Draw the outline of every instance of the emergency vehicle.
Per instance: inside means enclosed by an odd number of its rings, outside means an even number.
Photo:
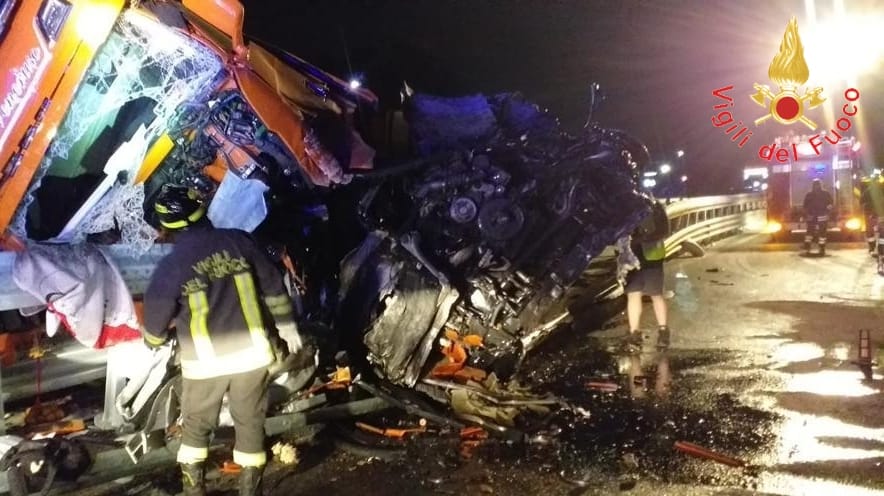
[[[785,238],[791,233],[806,232],[803,203],[806,194],[811,190],[813,181],[819,179],[824,187],[832,196],[834,204],[828,227],[829,232],[840,232],[862,237],[863,216],[858,194],[862,172],[859,153],[860,145],[854,137],[844,137],[831,145],[824,137],[821,145],[814,146],[807,136],[778,137],[774,142],[776,149],[788,151],[788,155],[781,153],[779,157],[785,157],[785,162],[773,158],[769,170],[766,195],[768,214],[768,232],[779,238]]]

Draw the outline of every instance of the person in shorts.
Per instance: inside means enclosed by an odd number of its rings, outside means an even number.
[[[663,218],[657,219],[657,223],[667,222],[667,229],[659,228],[658,233],[652,236],[641,236],[640,231],[653,229],[641,228],[632,236],[630,247],[639,262],[639,267],[631,270],[626,274],[624,290],[627,296],[627,317],[629,329],[625,342],[627,347],[636,347],[640,348],[643,340],[640,328],[640,323],[643,306],[643,296],[648,295],[651,300],[658,327],[658,347],[665,347],[669,345],[670,333],[667,323],[667,305],[663,295],[665,248],[665,235],[668,235],[668,221],[662,213]]]

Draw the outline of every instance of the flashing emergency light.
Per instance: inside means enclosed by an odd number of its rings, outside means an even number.
[[[846,221],[845,226],[848,230],[857,231],[862,228],[862,222],[860,218],[853,217]]]
[[[767,224],[765,228],[765,232],[771,234],[773,234],[781,231],[782,230],[782,226],[779,222],[771,220]]]

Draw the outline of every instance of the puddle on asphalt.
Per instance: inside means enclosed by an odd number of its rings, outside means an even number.
[[[590,419],[579,419],[561,412],[551,422],[555,444],[530,448],[539,460],[571,482],[598,477],[598,473],[633,474],[665,482],[737,487],[778,494],[834,494],[834,487],[843,496],[870,494],[873,490],[832,481],[843,477],[839,472],[822,478],[813,473],[796,475],[789,472],[794,464],[877,459],[879,473],[884,467],[884,429],[866,428],[823,416],[750,406],[752,396],[774,393],[790,393],[824,397],[861,398],[880,394],[880,388],[864,382],[858,369],[830,370],[795,374],[758,370],[759,374],[742,372],[750,378],[719,377],[707,370],[726,369],[739,359],[738,354],[720,350],[683,350],[627,356],[610,353],[599,340],[590,338],[580,347],[570,346],[540,353],[527,364],[525,376],[540,390],[551,392],[591,411]],[[784,364],[849,356],[850,345],[841,342],[827,349],[811,343],[786,343],[773,352],[774,361]],[[706,460],[691,458],[673,451],[675,441],[687,441],[722,454],[743,460],[757,470],[734,469]],[[587,381],[614,382],[620,387],[615,393],[587,389]],[[884,487],[884,481],[867,471],[856,476],[860,484]],[[623,457],[635,456],[639,468],[624,468]],[[494,460],[506,461],[499,451]],[[764,386],[745,383],[749,381],[764,382]],[[767,472],[758,467],[779,467]],[[550,466],[549,459],[558,460],[555,467]]]
[[[884,449],[856,448],[839,446],[830,439],[839,439],[843,443],[849,440],[864,441],[884,441],[884,430],[854,425],[831,418],[788,411],[784,411],[784,420],[777,430],[779,445],[772,463],[785,464],[825,461],[837,461],[876,458],[884,458]]]
[[[777,415],[741,404],[733,393],[716,390],[706,374],[694,373],[698,369],[722,364],[733,358],[733,353],[717,350],[700,350],[644,353],[635,356],[614,354],[608,351],[600,340],[590,338],[580,347],[572,346],[539,353],[527,365],[525,376],[540,390],[553,393],[589,410],[590,418],[580,419],[561,411],[549,424],[556,433],[556,443],[547,455],[558,462],[558,470],[565,479],[572,481],[594,477],[600,472],[615,473],[633,472],[638,475],[672,483],[697,483],[754,488],[756,480],[754,474],[706,461],[693,459],[674,451],[675,441],[687,441],[730,456],[752,458],[757,453],[773,449],[776,443],[775,427],[782,419]],[[586,388],[588,381],[615,383],[620,388],[612,393]],[[624,457],[636,459],[638,466],[631,469],[624,466]]]
[[[554,479],[582,494],[593,489],[608,494],[627,490],[637,480],[654,483],[739,488],[766,494],[863,496],[876,493],[875,484],[884,489],[881,473],[884,460],[884,432],[809,412],[789,411],[777,405],[776,398],[786,395],[828,398],[837,406],[839,397],[860,400],[878,392],[861,381],[861,373],[847,370],[794,374],[774,370],[733,368],[745,356],[724,350],[675,350],[630,356],[610,352],[606,347],[609,342],[591,337],[579,338],[564,332],[561,343],[550,342],[527,360],[518,380],[540,393],[550,392],[591,413],[587,418],[563,409],[527,429],[529,443],[510,443],[492,438],[482,443],[467,461],[460,456],[458,436],[427,436],[410,441],[397,471],[433,493],[463,494],[465,484],[514,487],[538,487]],[[676,441],[685,441],[748,463],[748,468],[733,468],[705,459],[692,458],[673,449]],[[777,353],[783,362],[825,359],[831,352],[812,345],[792,344]],[[586,387],[589,381],[618,386],[616,391],[599,391]]]
[[[859,397],[880,394],[880,388],[876,387],[865,381],[858,369],[851,370],[824,370],[813,373],[802,373],[788,374],[782,389],[783,392],[796,392],[809,393],[820,396]]]

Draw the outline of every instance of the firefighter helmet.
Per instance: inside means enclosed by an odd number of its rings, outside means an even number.
[[[206,210],[204,204],[193,196],[187,188],[165,183],[155,201],[154,208],[158,216],[161,225],[167,229],[176,230],[184,229],[195,223],[204,217]]]

